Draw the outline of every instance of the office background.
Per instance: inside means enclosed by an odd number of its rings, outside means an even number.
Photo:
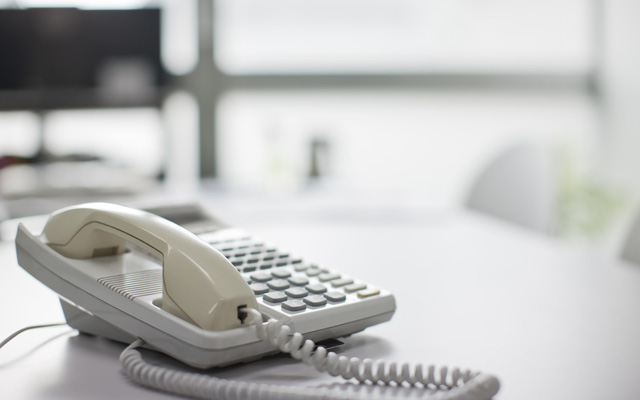
[[[636,49],[638,5],[631,1],[610,0],[528,1],[360,1],[220,0],[154,1],[0,1],[4,9],[59,6],[87,8],[161,8],[160,57],[168,77],[150,104],[99,104],[76,109],[72,107],[23,109],[7,106],[0,113],[0,188],[7,217],[43,211],[65,197],[95,197],[134,195],[154,190],[158,185],[185,191],[206,187],[272,201],[324,194],[322,199],[355,207],[362,202],[374,209],[419,209],[468,206],[477,183],[494,162],[523,147],[545,152],[544,161],[533,161],[532,168],[549,169],[553,173],[535,184],[527,176],[518,178],[543,194],[544,222],[533,227],[577,244],[598,245],[603,252],[615,254],[634,214],[639,183],[637,174],[640,83],[636,75],[640,62]],[[135,96],[155,85],[137,64],[124,62],[102,71],[118,93]],[[0,98],[11,106],[13,91],[2,90]]]

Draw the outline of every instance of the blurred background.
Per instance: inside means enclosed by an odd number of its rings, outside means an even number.
[[[349,0],[46,0],[0,1],[0,219],[50,212],[62,205],[92,199],[107,200],[174,192],[187,193],[205,190],[277,203],[283,202],[375,212],[412,210],[419,211],[469,207],[535,230],[615,253],[634,218],[640,186],[640,112],[640,54],[638,50],[640,3],[630,0]]]

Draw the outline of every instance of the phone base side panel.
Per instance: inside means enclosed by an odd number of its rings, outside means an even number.
[[[113,340],[124,343],[133,343],[137,338],[111,324],[108,323],[76,305],[73,304],[61,297],[60,302],[67,325],[77,330],[82,333],[91,335],[104,337]]]
[[[59,298],[68,325],[82,333],[102,337],[123,343],[131,343],[137,339],[126,332],[93,315],[80,307],[71,303],[67,299]],[[190,359],[182,359],[180,360],[191,366],[202,369],[216,367],[223,367],[234,364],[251,362],[280,352],[278,350],[266,351],[239,360],[235,360],[225,363],[219,363],[220,354],[212,354],[205,349],[190,345],[190,350],[183,354],[182,358],[186,357],[191,354]],[[360,321],[355,321],[331,328],[305,334],[305,338],[318,342],[329,339],[342,338],[361,331],[372,325],[388,321],[392,317],[393,311]],[[200,358],[203,354],[207,354],[208,360],[197,359],[193,354],[198,354]],[[163,352],[163,350],[146,344],[144,347]]]

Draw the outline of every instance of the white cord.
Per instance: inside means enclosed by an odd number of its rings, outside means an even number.
[[[248,315],[248,321],[256,325],[258,337],[276,346],[282,351],[322,372],[326,372],[333,376],[340,376],[348,380],[353,378],[362,383],[383,384],[394,383],[398,385],[406,384],[422,386],[430,395],[429,399],[452,400],[488,400],[498,392],[500,384],[496,377],[467,370],[463,371],[442,367],[438,370],[433,366],[427,366],[426,377],[423,365],[417,364],[412,368],[406,363],[399,365],[394,362],[376,361],[369,359],[350,358],[331,352],[320,346],[315,349],[315,343],[310,340],[304,340],[302,335],[280,321],[274,320],[263,322],[261,313],[253,309],[243,309]],[[206,399],[228,400],[243,399],[261,400],[266,399],[323,399],[334,398],[343,399],[350,398],[346,394],[307,388],[261,384],[249,384],[242,382],[226,380],[200,374],[182,372],[151,365],[145,362],[136,348],[144,343],[139,339],[123,351],[119,359],[124,371],[132,380],[142,385],[184,396]]]
[[[42,328],[59,326],[66,325],[66,323],[53,323],[51,324],[35,325],[22,328],[17,331],[13,333],[3,340],[0,344],[0,349],[4,346],[17,336],[22,333],[28,330]]]

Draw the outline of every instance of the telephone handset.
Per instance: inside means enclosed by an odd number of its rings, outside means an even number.
[[[157,216],[137,210],[111,204],[100,204],[67,209],[52,215],[44,228],[41,238],[46,244],[63,256],[74,259],[88,259],[96,256],[123,254],[130,243],[158,256],[162,260],[163,270],[161,308],[166,311],[206,330],[219,331],[240,327],[243,322],[238,317],[238,309],[242,307],[258,308],[255,295],[230,262],[219,252],[183,228]]]
[[[322,371],[363,382],[419,384],[430,390],[438,390],[437,395],[444,398],[489,398],[498,392],[499,384],[495,377],[466,370],[402,365],[341,357],[312,342],[346,336],[390,319],[396,308],[393,294],[355,278],[305,261],[235,228],[216,225],[207,230],[200,225],[195,233],[154,214],[113,204],[90,203],[61,210],[51,215],[41,235],[36,237],[21,225],[15,238],[19,264],[32,275],[57,292],[68,324],[81,331],[132,344],[122,353],[121,360],[124,370],[135,382],[180,394],[200,397],[204,395],[258,398],[263,391],[293,398],[314,398],[325,396],[297,388],[264,387],[251,395],[243,384],[163,369],[145,363],[134,348],[141,345],[167,354],[194,367],[205,368],[249,361],[282,351]],[[172,220],[170,207],[161,214]]]

